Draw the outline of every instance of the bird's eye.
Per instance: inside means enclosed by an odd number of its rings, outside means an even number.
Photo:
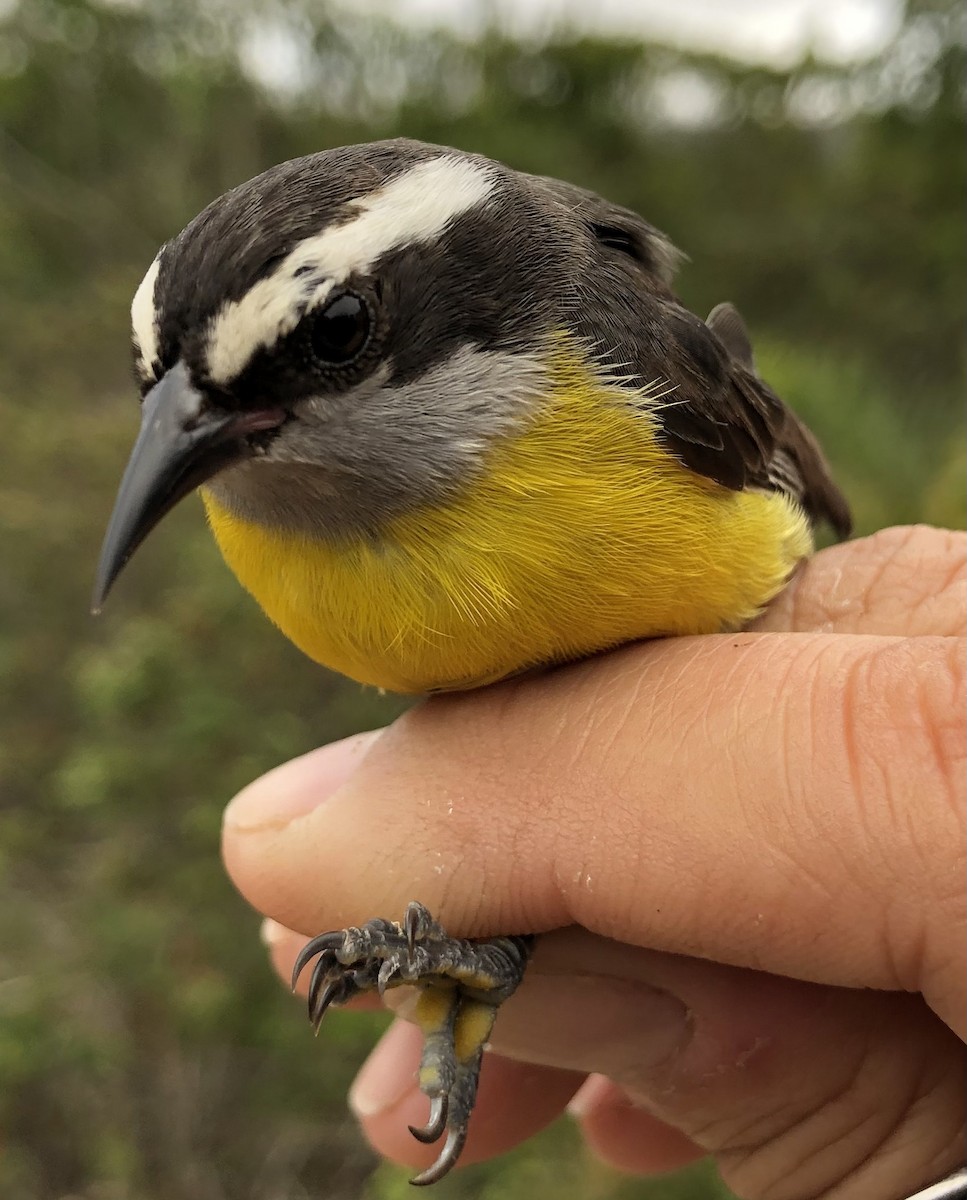
[[[320,362],[329,365],[345,365],[355,359],[364,350],[369,338],[371,321],[368,307],[361,298],[351,293],[343,293],[331,301],[315,316],[311,331],[311,344],[313,353]]]
[[[625,254],[639,262],[643,262],[640,241],[630,232],[621,228],[598,223],[594,223],[590,227],[592,233],[600,243]]]

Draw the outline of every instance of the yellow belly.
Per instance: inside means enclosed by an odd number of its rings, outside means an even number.
[[[658,446],[651,418],[631,409],[561,344],[551,357],[552,390],[540,415],[520,436],[492,448],[487,472],[447,507],[417,511],[390,522],[380,543],[356,541],[335,545],[241,521],[203,492],[212,530],[230,567],[270,617],[297,646],[320,663],[360,681],[402,693],[481,685],[533,665],[578,658],[620,643],[656,635],[714,632],[746,622],[780,590],[797,562],[813,548],[808,522],[797,505],[779,494],[730,491],[685,469]]]

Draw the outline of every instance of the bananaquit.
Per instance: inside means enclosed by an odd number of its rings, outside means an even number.
[[[142,539],[180,499],[199,487],[212,530],[228,564],[275,624],[312,659],[363,683],[408,694],[478,687],[531,668],[580,658],[637,639],[741,627],[774,596],[813,545],[813,526],[824,520],[845,537],[851,518],[814,438],[756,373],[747,332],[734,307],[720,304],[705,322],[686,310],[669,288],[678,255],[662,234],[633,213],[574,185],[518,172],[480,156],[404,139],[325,151],[277,166],[216,200],[159,251],[134,296],[131,322],[143,420],[106,535],[96,582],[95,608]],[[453,939],[415,902],[399,923],[380,919],[308,942],[295,976],[315,957],[308,1008],[316,1026],[330,1004],[406,982],[421,989],[416,1013],[427,1038],[419,1078],[431,1108],[420,1141],[446,1140],[436,1163],[413,1182],[433,1183],[454,1164],[464,1143],[482,1055],[498,1006],[521,981],[530,938]]]

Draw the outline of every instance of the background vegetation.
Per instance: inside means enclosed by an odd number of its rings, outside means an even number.
[[[400,1173],[376,1165],[344,1114],[345,1089],[378,1021],[337,1016],[314,1047],[299,1009],[269,974],[252,917],[217,864],[220,807],[238,787],[277,762],[354,729],[388,720],[397,708],[306,663],[263,622],[217,559],[196,506],[188,503],[159,530],[98,623],[86,614],[93,560],[137,419],[128,373],[127,302],[156,248],[214,195],[272,163],[328,145],[402,133],[483,151],[523,168],[566,176],[641,210],[692,255],[679,283],[684,300],[701,313],[728,296],[746,313],[766,375],[819,432],[857,509],[861,530],[915,518],[960,525],[964,515],[961,388],[964,318],[963,14],[956,3],[911,1],[897,39],[874,60],[848,68],[810,59],[787,71],[752,68],[663,46],[566,33],[518,43],[495,27],[471,43],[446,32],[427,35],[305,1],[8,0],[0,6],[0,938],[0,1193],[9,1200],[285,1200],[406,1195]],[[454,1175],[437,1197],[692,1197],[723,1194],[707,1171],[657,1183],[621,1179],[587,1161],[564,1125],[503,1161]],[[681,96],[702,100],[683,121]]]

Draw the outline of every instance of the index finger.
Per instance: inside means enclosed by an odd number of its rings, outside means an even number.
[[[952,1025],[962,1027],[964,644],[953,638],[893,638],[820,634],[745,634],[681,639],[638,646],[537,679],[436,700],[412,711],[373,742],[346,784],[320,804],[330,747],[280,769],[243,792],[226,815],[224,858],[239,887],[258,908],[306,934],[397,913],[418,896],[455,935],[476,936],[577,924],[619,941],[830,984],[921,991]]]
[[[926,636],[964,636],[967,628],[967,536],[962,532],[939,529],[921,525],[892,528],[824,550],[803,564],[782,594],[773,601],[751,628],[759,632],[809,631],[883,635]]]

